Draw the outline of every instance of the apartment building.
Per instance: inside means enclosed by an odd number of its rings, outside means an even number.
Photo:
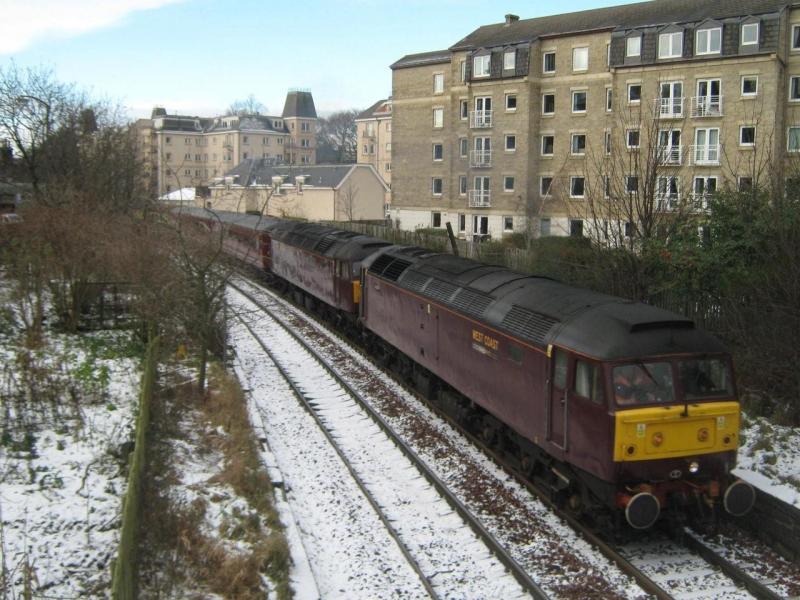
[[[392,216],[402,228],[443,227],[448,220],[461,236],[499,236],[514,232],[531,232],[537,235],[587,235],[591,211],[604,201],[610,207],[619,194],[641,194],[646,178],[655,191],[657,211],[671,211],[689,201],[700,210],[709,194],[726,186],[748,187],[769,170],[800,155],[800,11],[789,2],[775,0],[662,0],[524,20],[509,14],[502,23],[480,27],[446,50],[406,56],[393,64],[393,181]]]
[[[392,148],[392,100],[389,98],[380,100],[358,115],[355,120],[357,132],[357,163],[371,164],[381,176],[389,187],[391,184]]]
[[[289,90],[281,117],[256,114],[203,117],[168,114],[163,108],[155,108],[150,119],[140,119],[136,124],[143,159],[150,178],[153,195],[161,196],[177,189],[205,185],[247,159],[263,159],[275,164],[316,164],[316,128],[317,116],[311,92],[302,90]]]

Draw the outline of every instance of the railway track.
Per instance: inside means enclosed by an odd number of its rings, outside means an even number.
[[[632,577],[646,594],[659,598],[702,597],[748,598],[752,597],[772,599],[782,597],[772,581],[772,587],[747,570],[734,564],[693,536],[687,536],[689,548],[661,539],[653,542],[649,549],[645,543],[637,547],[617,548],[605,542],[571,515],[554,506],[544,494],[526,482],[522,482],[529,491],[537,495],[544,504],[587,540],[623,573]],[[355,356],[355,351],[345,349],[343,343],[323,327],[310,321],[308,316],[301,316],[297,309],[283,309],[283,320],[294,321],[293,327],[300,326],[300,322],[306,320],[304,336],[317,339],[315,345],[324,347],[328,362],[343,363],[345,355]],[[461,431],[505,469],[520,477],[514,470],[513,466],[469,433]],[[387,391],[373,381],[369,385],[371,395],[381,396],[384,411],[398,400],[386,400]],[[250,283],[243,283],[251,288],[248,294],[257,294],[259,299],[251,297],[254,302],[264,303],[266,294],[272,293]],[[518,556],[521,564],[526,564],[524,546],[511,543],[507,554]],[[551,585],[547,589],[555,596],[570,595],[569,586]],[[503,524],[508,528],[508,519],[501,518],[488,520],[501,531],[497,538],[503,539]],[[526,566],[531,574],[537,573],[532,568],[537,561],[528,560]],[[613,597],[615,593],[605,590],[594,597]],[[636,596],[629,588],[626,592],[616,592],[622,596]],[[591,584],[582,589],[593,589]],[[786,588],[778,585],[778,590]]]
[[[306,410],[313,418],[418,578],[431,598],[467,597],[531,597],[544,599],[548,598],[483,527],[407,447],[344,379],[337,375],[330,364],[265,307],[259,306],[259,324],[253,325],[243,315],[239,320],[280,372]],[[415,468],[403,466],[403,455]],[[265,328],[264,316],[273,321]],[[505,567],[514,579],[503,573]]]

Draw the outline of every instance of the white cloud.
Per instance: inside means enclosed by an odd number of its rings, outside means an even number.
[[[0,5],[2,16],[0,23],[0,54],[9,54],[20,51],[41,38],[53,36],[70,37],[115,24],[131,12],[158,8],[165,5],[179,2],[184,0],[1,0]]]

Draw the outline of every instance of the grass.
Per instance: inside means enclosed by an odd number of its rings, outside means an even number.
[[[293,597],[288,579],[290,554],[277,513],[274,508],[272,486],[260,462],[257,441],[250,426],[243,394],[236,381],[216,365],[211,371],[208,394],[200,396],[190,384],[179,386],[154,403],[152,452],[149,482],[145,490],[144,529],[140,552],[144,558],[141,570],[142,585],[147,597],[177,597],[198,598],[209,592],[233,599],[265,598],[265,576],[272,595],[282,600]],[[216,508],[214,504],[223,500],[224,492],[180,500],[181,494],[171,494],[169,489],[179,482],[173,450],[175,442],[189,444],[193,454],[222,456],[223,466],[206,483],[214,489],[231,490],[239,498],[225,514],[216,530],[204,525],[208,513]]]

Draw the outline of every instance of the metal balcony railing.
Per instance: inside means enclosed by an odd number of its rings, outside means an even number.
[[[683,156],[682,153],[682,146],[658,146],[658,160],[660,165],[681,165]]]
[[[673,193],[660,194],[660,193],[656,195],[657,209],[661,212],[669,212],[677,210],[679,208],[680,200],[679,194]]]
[[[487,128],[492,127],[492,110],[478,110],[470,112],[470,128]]]
[[[484,168],[491,167],[491,150],[485,151],[481,151],[475,150],[470,152],[470,163],[471,167],[480,168]]]
[[[721,144],[717,144],[715,145],[695,145],[691,146],[691,157],[690,155],[691,164],[696,165],[720,165]]]
[[[474,190],[469,190],[468,202],[469,208],[491,208],[491,195],[490,191]]]
[[[709,117],[721,117],[723,114],[723,96],[698,96],[692,97],[691,106],[691,116],[696,118]]]
[[[660,98],[656,99],[656,113],[659,118],[682,118],[684,115],[684,97],[674,97],[672,98]]]

